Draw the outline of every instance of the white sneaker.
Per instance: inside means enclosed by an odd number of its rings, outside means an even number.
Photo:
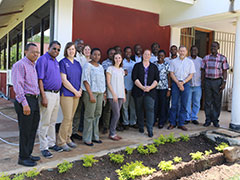
[[[68,152],[72,150],[72,148],[67,145],[64,145],[60,147],[64,150],[62,151],[64,151]]]
[[[66,144],[71,148],[76,148],[78,146],[73,142],[68,143]]]

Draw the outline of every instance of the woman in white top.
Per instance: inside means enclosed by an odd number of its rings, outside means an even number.
[[[83,100],[85,109],[84,116],[84,120],[83,139],[84,143],[89,146],[93,146],[92,142],[97,143],[102,143],[102,142],[99,138],[99,121],[102,111],[103,95],[106,89],[104,69],[103,68],[99,63],[101,57],[101,53],[100,49],[96,48],[94,48],[91,52],[91,56],[92,60],[88,63],[86,63],[83,69],[83,74],[82,78],[83,84],[82,88],[83,90]]]
[[[125,73],[122,67],[122,57],[120,53],[115,53],[114,56],[113,66],[108,67],[107,72],[106,70],[107,86],[107,97],[109,100],[111,106],[112,112],[112,114],[110,126],[110,133],[109,137],[110,139],[118,141],[118,140],[123,139],[121,137],[116,134],[116,128],[118,121],[120,117],[120,110],[122,105],[125,101],[126,99],[125,95],[124,78]]]

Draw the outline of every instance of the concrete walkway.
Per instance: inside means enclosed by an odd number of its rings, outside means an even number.
[[[123,149],[127,146],[136,146],[139,144],[146,144],[150,143],[154,140],[148,137],[147,134],[142,135],[135,129],[131,129],[117,133],[124,138],[121,141],[115,142],[109,139],[108,140],[108,135],[99,135],[104,144],[96,144],[92,147],[85,146],[82,141],[75,142],[79,145],[77,148],[70,152],[65,152],[57,153],[53,152],[54,157],[50,159],[44,159],[42,156],[36,168],[40,170],[43,169],[56,167],[58,163],[60,163],[64,160],[70,161],[79,160],[83,155],[88,154],[93,154],[96,156],[100,156],[105,154]],[[18,124],[13,119],[17,119],[16,114],[14,110],[13,103],[0,98],[0,137],[9,142],[14,143],[12,146],[1,141],[0,142],[0,147],[1,151],[0,160],[0,173],[4,172],[8,174],[18,173],[30,170],[31,168],[21,166],[17,164],[18,156],[18,146],[14,145],[14,144],[18,144]],[[166,129],[166,127],[160,130],[156,127],[154,129],[154,138],[160,137],[160,134],[166,135],[173,132],[177,137],[180,133],[192,135],[198,134],[203,131],[217,129],[212,126],[206,128],[202,126],[205,120],[205,116],[203,111],[200,111],[199,116],[199,122],[202,124],[198,125],[188,124],[187,127],[189,130],[185,132],[176,128],[170,131]],[[222,111],[220,118],[220,122],[221,128],[228,128],[230,122],[231,116],[230,112]],[[33,154],[36,155],[41,156],[39,150],[38,139],[36,139],[36,143]],[[4,115],[10,116],[6,118]]]

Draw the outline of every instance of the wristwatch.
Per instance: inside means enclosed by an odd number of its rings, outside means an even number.
[[[171,91],[171,88],[168,88],[169,91]]]

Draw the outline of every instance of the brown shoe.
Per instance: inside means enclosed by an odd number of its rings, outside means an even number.
[[[184,131],[185,131],[189,130],[184,126],[178,126],[178,128]]]
[[[120,139],[122,139],[122,137],[117,135],[116,136]]]
[[[167,129],[170,130],[175,128],[177,126],[174,126],[170,124]]]
[[[115,141],[119,141],[120,140],[118,136],[116,135],[114,136],[109,136],[110,139]]]

